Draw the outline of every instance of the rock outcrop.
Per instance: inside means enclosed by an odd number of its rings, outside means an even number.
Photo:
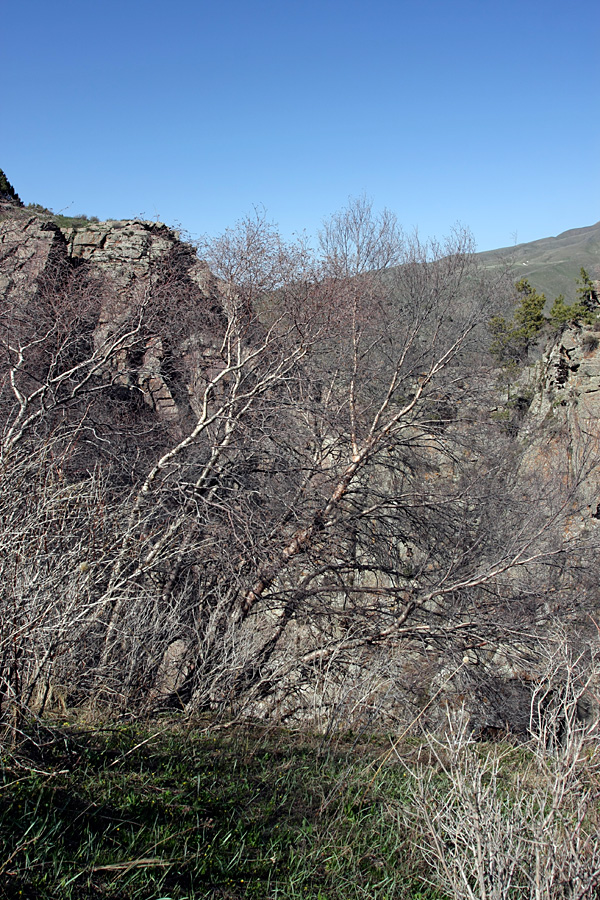
[[[538,376],[540,391],[531,408],[531,413],[538,418],[552,416],[558,408],[565,409],[571,420],[576,417],[580,425],[586,423],[593,428],[600,417],[600,336],[595,326],[579,325],[571,325],[563,330],[550,344],[538,366]]]
[[[58,226],[35,215],[8,215],[0,224],[0,298],[12,308],[21,308],[33,300],[38,293],[42,279],[58,273],[64,273],[68,266],[68,250],[65,238]]]
[[[94,334],[95,346],[100,346],[111,332],[130,315],[132,306],[144,293],[173,308],[180,307],[181,334],[162,333],[160,310],[154,315],[152,327],[145,336],[145,349],[133,359],[128,358],[129,351],[125,347],[113,362],[115,383],[130,389],[139,389],[145,401],[164,422],[174,422],[195,406],[195,385],[198,361],[210,355],[215,344],[219,344],[225,320],[218,287],[206,264],[199,260],[193,246],[182,241],[177,233],[163,224],[140,221],[110,221],[63,228],[47,217],[10,206],[0,224],[0,300],[12,314],[34,302],[49,282],[55,287],[66,280],[73,271],[83,266],[98,282],[102,300]],[[179,369],[187,362],[188,378],[176,389],[166,372],[176,355]]]
[[[210,287],[210,276],[206,265],[199,261],[192,246],[181,241],[177,233],[163,224],[134,220],[130,221],[110,221],[98,223],[91,223],[84,228],[66,228],[63,232],[67,245],[69,258],[76,263],[85,261],[106,274],[122,288],[137,279],[148,278],[166,260],[176,257],[180,267],[184,266],[189,280],[203,293]]]
[[[562,478],[571,482],[574,492],[574,504],[579,512],[570,522],[571,533],[576,535],[596,526],[600,509],[600,334],[594,326],[572,324],[551,340],[542,358],[533,369],[533,382],[537,387],[521,432],[525,447],[524,464],[532,470],[553,461]]]

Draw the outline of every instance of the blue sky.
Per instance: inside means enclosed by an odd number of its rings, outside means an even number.
[[[600,220],[600,5],[597,0],[455,0],[319,0],[174,0],[169,4],[152,0],[58,0],[10,0],[2,6],[3,88],[0,165],[25,202],[38,202],[55,210],[111,218],[142,217],[179,225],[194,235],[220,232],[259,204],[287,235],[304,230],[314,235],[323,219],[360,193],[393,210],[407,229],[417,227],[421,236],[444,236],[457,221],[470,228],[481,251],[556,234]]]

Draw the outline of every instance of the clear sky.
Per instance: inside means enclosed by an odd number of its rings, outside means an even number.
[[[25,202],[38,202],[57,211],[111,218],[142,217],[179,225],[194,235],[219,232],[260,204],[287,235],[305,230],[314,235],[323,218],[360,193],[393,210],[406,228],[418,227],[421,236],[443,236],[457,221],[470,228],[481,251],[552,235],[600,220],[600,3],[596,0],[235,0],[76,0],[9,0],[1,6],[2,97],[0,166]]]

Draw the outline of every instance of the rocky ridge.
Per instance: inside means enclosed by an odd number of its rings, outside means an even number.
[[[597,325],[570,324],[550,339],[541,359],[525,372],[532,401],[520,427],[519,437],[524,447],[523,467],[531,471],[554,467],[558,477],[571,481],[574,486],[573,507],[578,510],[569,520],[569,535],[578,538],[596,530],[600,513],[600,334]]]
[[[593,428],[600,417],[600,335],[596,326],[580,325],[570,325],[550,341],[541,361],[535,366],[540,390],[530,410],[531,414],[543,419],[552,414],[557,407],[566,409],[572,416],[575,410],[580,423],[586,422],[588,428]]]

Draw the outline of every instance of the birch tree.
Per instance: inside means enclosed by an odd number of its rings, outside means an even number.
[[[362,198],[325,223],[317,253],[303,241],[287,244],[260,211],[201,248],[208,265],[204,296],[194,294],[172,258],[143,283],[112,295],[108,282],[58,280],[30,311],[2,310],[2,590],[0,646],[3,709],[44,705],[61,694],[65,703],[96,701],[135,710],[173,704],[196,710],[306,716],[320,690],[329,709],[350,684],[365,684],[380,665],[411,684],[433,652],[439,660],[530,642],[547,575],[565,553],[563,520],[572,513],[578,485],[594,465],[586,460],[568,479],[520,471],[515,441],[488,416],[490,382],[478,344],[490,290],[476,271],[469,234],[458,232],[441,245],[404,235],[391,212],[379,214]]]

